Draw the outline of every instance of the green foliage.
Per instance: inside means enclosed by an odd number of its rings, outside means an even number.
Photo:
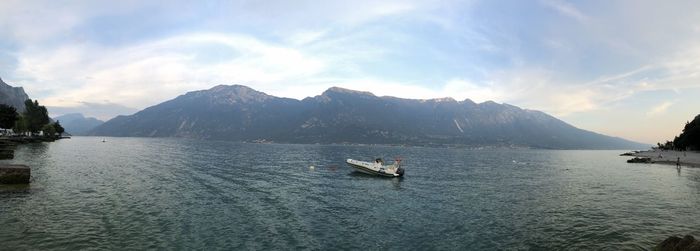
[[[57,120],[56,122],[52,124],[55,130],[55,132],[61,134],[65,132],[65,129],[61,126],[59,121]]]
[[[51,124],[44,124],[46,125],[42,126],[41,131],[43,131],[45,136],[54,136],[56,132],[56,131],[53,125]]]
[[[691,122],[687,122],[681,134],[674,139],[673,144],[676,149],[681,149],[681,150],[689,148],[695,150],[700,150],[700,115],[697,115]]]
[[[20,115],[18,119],[16,121],[13,129],[14,129],[15,132],[19,132],[21,133],[26,132],[28,131],[28,127],[27,124],[28,124],[27,120],[24,116]]]
[[[0,104],[0,128],[8,129],[13,127],[18,118],[19,113],[17,113],[15,108],[11,106],[3,104]]]
[[[25,112],[23,113],[23,117],[26,118],[26,126],[28,131],[35,133],[42,129],[44,125],[47,125],[50,121],[46,107],[39,105],[38,101],[33,101],[29,99],[25,101]]]
[[[658,149],[667,150],[671,150],[675,149],[675,145],[673,141],[667,141],[663,144],[659,143],[657,143]]]

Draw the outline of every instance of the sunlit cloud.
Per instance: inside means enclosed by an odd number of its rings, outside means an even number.
[[[647,116],[650,117],[652,117],[666,113],[668,110],[673,104],[673,102],[671,102],[667,101],[657,105],[647,112]]]
[[[52,106],[70,106],[86,102],[98,102],[102,100],[142,107],[155,104],[188,91],[208,88],[216,84],[254,84],[262,87],[266,84],[304,78],[318,73],[323,70],[324,65],[323,61],[293,49],[271,45],[247,36],[212,34],[188,34],[139,45],[115,50],[90,44],[67,45],[56,50],[46,51],[30,51],[23,54],[19,63],[17,74],[27,80],[20,82],[31,92],[51,92],[55,94],[43,99],[45,103]],[[206,50],[211,44],[228,48],[236,55],[202,63],[198,61],[198,57],[218,52]],[[58,88],[52,83],[64,83],[62,88]]]

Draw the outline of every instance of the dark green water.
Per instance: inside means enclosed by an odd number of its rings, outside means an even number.
[[[687,168],[678,173],[674,166],[628,164],[613,151],[479,150],[383,147],[253,144],[172,139],[111,138],[102,144],[101,138],[78,137],[51,143],[19,146],[14,162],[32,166],[32,184],[28,186],[0,186],[0,249],[210,249],[315,249],[478,250],[497,249],[594,250],[649,249],[669,235],[689,234],[700,235],[700,170]],[[353,173],[344,163],[345,158],[370,159],[377,157],[403,156],[407,173],[404,179],[381,179]]]

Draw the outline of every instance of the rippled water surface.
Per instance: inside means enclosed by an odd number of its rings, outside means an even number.
[[[627,164],[617,151],[487,150],[349,146],[256,144],[174,139],[110,138],[103,144],[100,138],[76,137],[51,143],[18,146],[14,162],[32,166],[32,183],[28,186],[0,186],[0,249],[199,249],[448,249],[471,250],[498,249],[649,249],[669,235],[700,234],[700,170],[661,165]],[[402,155],[407,172],[403,179],[376,178],[355,173],[343,163],[345,158],[372,159],[379,156],[389,159]]]

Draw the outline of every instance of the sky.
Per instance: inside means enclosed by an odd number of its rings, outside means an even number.
[[[355,0],[351,1],[129,1],[60,1],[2,0],[0,6],[0,78],[11,85],[24,87],[29,96],[47,106],[52,117],[76,111],[105,120],[118,115],[127,115],[190,91],[207,89],[220,84],[242,84],[274,96],[300,99],[316,95],[333,86],[371,92],[375,94],[420,99],[447,97],[483,102],[488,100],[546,112],[579,128],[646,143],[654,143],[671,139],[680,132],[684,124],[700,113],[700,33],[700,5],[693,1],[563,1],[559,0],[503,1],[402,0],[398,1]]]

